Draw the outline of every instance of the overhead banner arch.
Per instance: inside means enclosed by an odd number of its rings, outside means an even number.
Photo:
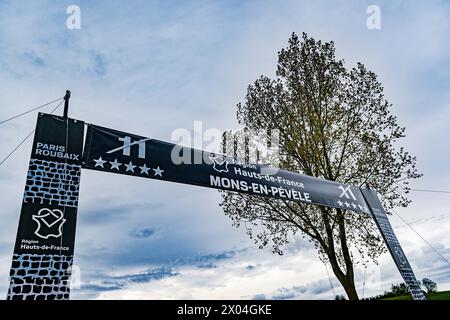
[[[359,188],[288,171],[255,164],[248,164],[224,155],[211,153],[115,130],[88,124],[83,167],[89,169],[175,182],[251,194],[273,198],[326,206],[366,213],[370,212],[365,200]]]
[[[245,163],[228,156],[202,151],[95,125],[88,124],[85,143],[83,144],[84,122],[64,117],[40,114],[32,153],[11,271],[8,299],[69,299],[70,268],[72,264],[80,172],[81,168],[194,185],[310,204],[350,210],[360,214],[369,214],[373,217],[398,268],[414,299],[425,299],[412,270],[396,237],[378,198],[374,191],[257,164]],[[22,244],[29,242],[30,246],[24,251]],[[46,248],[59,248],[49,253]],[[28,202],[32,199],[34,206],[30,208]],[[70,249],[62,251],[63,244]]]

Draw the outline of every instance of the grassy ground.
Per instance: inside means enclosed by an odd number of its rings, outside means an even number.
[[[427,297],[428,300],[450,300],[450,291],[441,291],[443,292],[438,292],[429,294]],[[405,296],[401,296],[383,299],[386,300],[412,300],[411,296],[409,295]]]

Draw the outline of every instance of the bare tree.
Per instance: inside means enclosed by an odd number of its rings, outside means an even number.
[[[249,129],[257,130],[278,129],[280,133],[281,168],[320,178],[361,186],[368,184],[380,194],[387,209],[397,206],[407,206],[409,201],[403,188],[407,188],[408,180],[420,177],[415,167],[416,159],[408,154],[402,147],[398,148],[398,140],[404,137],[404,128],[399,126],[395,117],[390,112],[391,105],[385,99],[382,86],[378,81],[376,75],[359,62],[356,67],[349,70],[344,67],[344,60],[336,60],[334,43],[317,41],[303,33],[302,42],[294,32],[289,40],[289,46],[278,53],[278,65],[275,80],[263,75],[249,86],[244,102],[237,105],[237,116],[240,123]],[[376,262],[379,256],[385,249],[375,225],[368,215],[343,210],[246,195],[227,191],[222,193],[222,208],[237,227],[245,223],[248,235],[262,248],[271,244],[275,253],[282,254],[282,246],[289,242],[290,237],[298,233],[314,244],[322,261],[330,266],[347,293],[349,299],[358,300],[354,279],[354,268],[356,263]]]

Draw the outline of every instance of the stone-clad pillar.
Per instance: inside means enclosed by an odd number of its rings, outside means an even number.
[[[39,114],[28,171],[18,230],[10,274],[10,284],[7,299],[12,300],[41,300],[68,299],[70,290],[70,280],[74,248],[76,220],[80,179],[84,131],[84,122],[47,114]]]

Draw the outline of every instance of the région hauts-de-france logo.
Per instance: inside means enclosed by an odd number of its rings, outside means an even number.
[[[211,154],[209,157],[210,160],[213,161],[213,169],[218,172],[228,172],[228,161],[226,160],[226,156],[222,155]]]
[[[36,215],[32,215],[32,219],[37,223],[37,227],[35,231],[35,235],[43,239],[47,239],[51,237],[57,238],[62,235],[62,229],[63,225],[66,221],[63,216],[64,215],[62,211],[58,209],[53,209],[53,210],[46,208],[42,208]]]
[[[406,259],[401,249],[399,248],[401,247],[396,246],[394,249],[394,251],[398,258],[401,264],[405,264],[406,263]]]

